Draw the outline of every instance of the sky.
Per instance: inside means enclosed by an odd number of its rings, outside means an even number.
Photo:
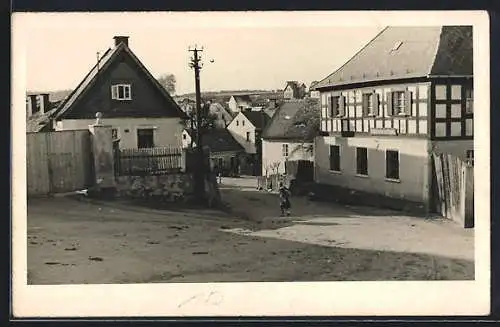
[[[252,20],[247,24],[239,24],[235,16],[226,21],[222,18],[214,19],[201,23],[196,19],[179,16],[173,20],[166,16],[147,16],[138,20],[139,15],[123,15],[105,19],[106,14],[83,15],[59,14],[33,14],[24,26],[23,38],[26,51],[26,88],[30,91],[51,91],[75,88],[96,61],[97,52],[103,53],[108,48],[113,46],[113,35],[129,35],[129,45],[132,50],[155,77],[165,73],[175,74],[177,81],[177,95],[194,91],[194,74],[188,65],[190,54],[187,49],[193,45],[204,46],[202,57],[204,64],[201,74],[201,91],[252,89],[283,89],[287,80],[298,80],[309,86],[312,81],[322,79],[339,67],[382,29],[383,25],[354,27],[316,25],[310,23],[301,25],[285,19],[282,24],[267,24]]]

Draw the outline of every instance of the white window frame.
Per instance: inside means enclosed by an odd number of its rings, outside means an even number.
[[[289,154],[289,145],[285,143],[286,144],[282,144],[282,153],[283,157],[288,158]]]
[[[131,85],[129,84],[113,84],[111,88],[111,95],[113,100],[132,100],[131,89]],[[120,97],[120,89],[122,89],[123,95],[123,97]]]
[[[395,117],[396,116],[405,114],[405,91],[393,91],[392,94],[392,106]],[[395,101],[396,97],[398,98],[398,101]]]

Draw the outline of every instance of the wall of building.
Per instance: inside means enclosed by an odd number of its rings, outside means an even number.
[[[255,128],[251,122],[240,112],[227,127],[228,130],[239,144],[241,144],[245,150],[246,153],[253,154],[257,153],[256,149],[255,140],[256,142]],[[249,141],[247,141],[246,133],[250,133],[249,137]]]
[[[466,157],[466,150],[474,150],[474,140],[447,140],[445,141],[432,141],[431,146],[433,151],[439,153],[451,154],[452,155],[460,158],[465,161]]]
[[[284,98],[287,99],[292,99],[294,98],[294,94],[293,89],[289,86],[288,85],[284,91]]]
[[[184,128],[179,118],[104,118],[101,122],[106,125],[110,125],[117,129],[118,137],[120,140],[120,148],[137,148],[137,130],[143,128],[152,128],[155,130],[154,135],[154,146],[161,147],[169,146],[178,147],[182,146],[182,132]],[[55,126],[55,131],[67,130],[88,129],[88,126],[95,123],[95,119],[67,119],[56,122]]]
[[[369,133],[371,129],[377,128],[378,129],[386,128],[395,129],[398,134],[419,135],[428,135],[429,93],[429,82],[424,82],[420,83],[394,84],[386,84],[377,86],[353,88],[334,91],[321,92],[321,103],[322,111],[321,130],[327,132],[341,132],[341,118],[330,116],[327,104],[328,98],[332,96],[346,96],[345,116],[343,118],[349,118],[349,129],[357,133]],[[387,100],[389,93],[396,90],[407,90],[411,92],[412,101],[410,115],[406,117],[391,116],[389,112],[389,108]],[[363,115],[363,93],[377,93],[379,100],[379,110],[378,114],[372,117]]]
[[[314,161],[313,143],[304,143],[288,142],[264,140],[262,142],[262,174],[266,176],[266,169],[268,174],[277,173],[285,173],[285,164],[286,160],[305,160]],[[289,153],[288,157],[284,157],[283,148],[283,144],[288,144],[288,149]],[[278,163],[279,164],[277,171],[273,171],[272,167]]]
[[[89,91],[83,94],[81,98],[67,114],[67,115],[61,118],[70,119],[80,119],[84,118],[93,119],[96,112],[102,112],[105,117],[118,117],[122,118],[131,117],[149,117],[168,118],[179,117],[179,108],[172,99],[170,102],[164,95],[152,82],[148,77],[135,63],[126,53],[122,53],[113,63],[111,63],[108,70],[98,76],[95,83]],[[111,87],[115,84],[130,84],[131,88],[131,100],[114,100],[111,96]]]
[[[350,138],[327,136],[316,137],[315,144],[315,181],[319,183],[335,185],[352,189],[379,194],[393,198],[419,202],[427,202],[429,198],[430,178],[431,170],[429,152],[430,141],[422,138],[358,136]],[[400,179],[396,181],[386,179],[385,174],[386,170],[385,155],[386,150],[399,150],[399,171]],[[356,168],[356,147],[367,147],[368,167],[368,176],[357,176]],[[340,158],[341,172],[330,171],[329,145],[340,145]]]

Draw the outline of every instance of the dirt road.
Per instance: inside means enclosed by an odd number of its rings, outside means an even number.
[[[248,233],[276,231],[293,226],[289,221],[282,221],[272,218],[259,221],[245,221],[220,211],[187,209],[157,210],[119,202],[92,202],[67,198],[35,199],[28,203],[28,283],[33,284],[182,282],[259,281],[317,281],[340,280],[410,280],[433,279],[474,279],[474,266],[471,260],[457,259],[434,255],[316,245],[307,242],[273,237],[262,237]],[[246,196],[258,196],[249,189],[222,190],[224,195],[231,194],[227,199],[238,199],[242,210],[251,211],[250,215],[258,215],[263,205],[252,200],[245,200]],[[246,232],[238,234],[237,230]]]

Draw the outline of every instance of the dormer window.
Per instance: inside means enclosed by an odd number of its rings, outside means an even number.
[[[392,49],[391,48],[391,52],[394,52],[398,50],[401,46],[403,42],[401,41],[397,41],[394,45]]]
[[[111,91],[112,99],[115,100],[132,100],[131,93],[131,85],[129,84],[115,84],[117,85],[112,85]]]

